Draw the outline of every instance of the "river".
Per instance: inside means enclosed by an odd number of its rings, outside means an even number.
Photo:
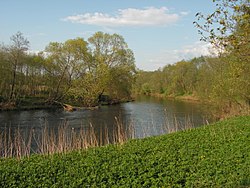
[[[27,132],[32,129],[38,134],[45,128],[56,130],[63,125],[67,125],[67,130],[77,130],[82,129],[86,130],[92,128],[100,136],[105,129],[109,133],[109,137],[119,123],[121,129],[128,131],[133,132],[133,136],[128,137],[141,138],[149,136],[158,135],[192,127],[197,127],[211,121],[208,118],[203,104],[173,100],[161,99],[152,97],[140,96],[133,102],[124,103],[110,106],[102,106],[98,109],[92,110],[82,110],[71,112],[67,112],[60,109],[54,110],[41,110],[19,111],[4,111],[0,112],[0,130],[6,129],[10,130],[18,128],[21,132]],[[133,131],[130,130],[132,126]]]
[[[117,142],[122,142],[132,138],[141,138],[173,132],[184,129],[197,127],[212,122],[207,117],[205,105],[201,103],[163,99],[152,97],[142,96],[136,98],[135,102],[131,102],[108,106],[102,106],[98,109],[92,110],[83,110],[68,112],[61,109],[55,109],[20,111],[4,111],[0,112],[0,156],[15,156],[19,155],[26,156],[32,153],[47,153],[62,152],[68,150],[83,148],[107,144]]]

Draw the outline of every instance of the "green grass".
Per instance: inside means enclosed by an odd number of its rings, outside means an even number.
[[[190,130],[138,140],[132,140],[122,145],[112,145],[64,154],[57,154],[50,156],[33,155],[29,158],[24,158],[19,161],[15,159],[0,159],[0,187],[250,187],[250,116],[245,116],[219,122],[212,125]]]

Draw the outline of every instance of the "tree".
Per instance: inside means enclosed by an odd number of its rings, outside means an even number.
[[[104,64],[100,64],[96,69],[92,69],[92,70],[87,72],[79,78],[74,80],[72,84],[72,86],[69,90],[68,95],[69,99],[75,103],[81,104],[85,106],[93,106],[97,105],[99,101],[98,102],[99,97],[103,92],[103,91],[105,87],[106,89],[109,84],[110,79],[109,77],[110,75],[108,67]]]
[[[101,96],[104,92],[112,98],[120,99],[130,97],[132,85],[134,81],[136,71],[133,52],[128,47],[122,36],[115,34],[112,35],[99,32],[95,34],[89,39],[89,43],[82,38],[71,39],[64,42],[52,42],[46,47],[45,51],[37,54],[26,53],[29,46],[29,41],[23,37],[22,32],[19,32],[11,37],[11,45],[7,46],[3,45],[0,46],[0,103],[4,102],[5,106],[21,105],[44,104],[44,102],[53,103],[56,101],[67,102],[74,102],[81,105],[91,106],[97,104]]]
[[[49,79],[51,83],[52,95],[50,100],[57,100],[62,98],[72,85],[72,81],[82,76],[86,71],[89,66],[88,64],[90,55],[87,46],[87,42],[80,38],[68,40],[64,43],[52,42],[46,47],[46,51],[48,54],[46,66],[46,69],[50,76]]]
[[[45,93],[46,88],[47,89],[45,81],[45,70],[44,65],[45,59],[42,54],[43,53],[40,53],[36,54],[30,54],[26,56],[25,61],[23,66],[24,74],[23,89],[24,96],[32,96],[34,97],[43,93]]]
[[[0,99],[0,104],[2,100],[7,100],[10,93],[9,84],[10,86],[9,79],[10,81],[11,70],[10,63],[8,63],[6,59],[7,55],[6,48],[4,46],[0,46]]]
[[[11,65],[12,76],[11,81],[11,87],[9,96],[9,100],[15,100],[15,94],[18,94],[15,92],[16,88],[17,76],[18,73],[22,73],[22,61],[26,51],[28,50],[29,46],[29,41],[25,38],[21,32],[17,32],[17,33],[13,35],[10,39],[11,41],[11,45],[5,48],[7,52],[8,56],[7,55],[7,60]]]
[[[198,28],[198,32],[201,36],[201,40],[208,42],[212,44],[216,47],[222,49],[223,54],[227,50],[237,49],[240,45],[245,44],[249,44],[249,39],[250,1],[248,0],[213,0],[216,6],[215,11],[210,14],[205,15],[200,12],[196,14],[197,20],[198,21],[194,21],[195,26]]]
[[[50,101],[60,100],[65,99],[76,103],[89,106],[96,105],[101,95],[105,92],[118,98],[124,97],[125,95],[130,96],[130,92],[134,78],[135,70],[134,57],[132,52],[128,47],[124,40],[120,35],[114,34],[112,35],[98,32],[88,39],[89,43],[80,38],[69,40],[63,43],[54,42],[49,44],[46,48],[47,56],[45,66],[47,74],[48,83],[52,84],[48,87],[51,88]]]
[[[99,67],[104,67],[108,68],[109,72],[109,80],[106,85],[104,85],[99,95],[102,95],[105,91],[114,96],[120,98],[118,97],[130,96],[130,91],[132,88],[132,84],[134,81],[134,76],[136,72],[135,67],[135,62],[134,55],[131,49],[128,48],[128,46],[123,37],[117,34],[109,34],[101,32],[97,32],[91,37],[87,40],[89,41],[92,54],[93,65],[95,68]]]
[[[219,99],[220,103],[225,102],[227,107],[231,107],[233,103],[241,106],[247,103],[250,104],[250,54],[250,0],[213,0],[216,6],[215,11],[209,15],[205,15],[201,13],[197,13],[197,19],[194,23],[197,27],[203,41],[209,42],[220,51],[217,61],[218,66],[214,67],[214,70],[218,73],[213,79],[217,79],[213,87],[213,93],[215,98]]]
[[[124,62],[124,58],[126,58],[127,51],[129,50],[127,45],[123,37],[117,34],[112,34],[112,35],[105,33],[101,32],[97,32],[91,37],[88,40],[91,46],[90,47],[92,50],[93,59],[95,64],[104,63],[110,67],[114,67],[119,65]]]

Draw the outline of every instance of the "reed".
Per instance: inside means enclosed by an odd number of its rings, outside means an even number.
[[[175,132],[180,130],[193,128],[192,119],[187,117],[183,124],[174,116],[168,120],[166,117],[165,125],[161,127],[161,131],[152,121],[148,126],[140,127],[140,136],[137,132],[138,129],[132,121],[125,125],[119,117],[115,117],[115,124],[111,132],[106,125],[98,130],[90,122],[88,127],[84,126],[77,128],[70,127],[67,121],[64,122],[55,129],[50,128],[46,123],[39,131],[32,128],[29,130],[23,130],[19,128],[13,129],[7,127],[0,130],[0,157],[7,158],[15,157],[15,158],[19,159],[23,157],[29,157],[33,154],[51,155],[57,153],[66,153],[74,150],[78,150],[107,145],[110,144],[122,144],[131,139],[151,136],[150,132],[154,132],[156,134],[163,134]]]

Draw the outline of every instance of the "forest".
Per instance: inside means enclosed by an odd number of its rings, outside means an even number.
[[[103,95],[113,100],[129,100],[131,95],[131,90],[135,77],[135,61],[133,53],[128,47],[123,37],[117,34],[108,34],[101,32],[96,33],[86,41],[82,38],[70,39],[62,43],[56,42],[52,42],[48,44],[44,51],[37,54],[32,53],[28,53],[29,47],[29,41],[25,38],[21,32],[18,32],[10,38],[10,45],[2,45],[0,49],[0,101],[3,107],[11,108],[17,106],[27,105],[52,104],[56,102],[68,102],[71,104],[77,104],[81,106],[94,106],[98,104]]]

